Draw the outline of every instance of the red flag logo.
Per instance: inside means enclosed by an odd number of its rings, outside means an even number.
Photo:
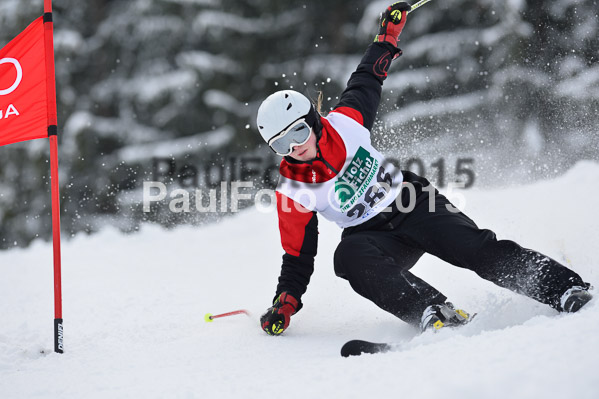
[[[0,50],[0,146],[22,141],[48,137],[48,118],[45,58],[44,29],[43,18],[41,17],[33,22],[18,36]]]

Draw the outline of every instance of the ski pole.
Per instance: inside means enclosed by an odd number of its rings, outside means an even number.
[[[238,310],[221,314],[215,315],[213,315],[209,313],[205,314],[204,319],[207,322],[212,322],[214,319],[224,317],[240,314],[245,314],[249,316],[249,312],[246,310],[241,309],[243,310]]]
[[[408,14],[413,11],[427,3],[432,0],[420,0],[411,6],[411,10],[407,11]]]

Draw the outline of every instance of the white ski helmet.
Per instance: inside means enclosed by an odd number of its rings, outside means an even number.
[[[260,106],[257,115],[257,123],[258,129],[263,139],[268,143],[270,139],[292,124],[296,120],[308,115],[312,116],[313,107],[309,99],[301,93],[291,90],[282,90],[272,94],[265,99]],[[310,117],[311,121],[307,121],[311,127],[315,121]]]

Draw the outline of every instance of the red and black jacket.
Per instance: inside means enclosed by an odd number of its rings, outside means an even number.
[[[308,210],[281,193],[276,192],[280,234],[284,252],[282,266],[275,297],[286,291],[300,301],[298,311],[302,306],[301,297],[305,292],[314,268],[314,258],[317,252],[318,230],[318,222],[316,212]],[[339,102],[331,112],[338,112],[350,117],[371,131],[381,98],[382,86],[391,62],[397,54],[402,54],[400,50],[389,44],[376,42],[369,46],[356,70],[351,76]],[[307,162],[298,161],[288,156],[281,161],[279,172],[282,176],[303,182],[323,182],[335,177],[343,166],[346,158],[345,149],[342,139],[323,116],[320,120],[322,127],[318,145],[318,155],[313,161]]]

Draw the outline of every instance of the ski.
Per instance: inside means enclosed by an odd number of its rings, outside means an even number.
[[[374,354],[400,351],[406,348],[407,342],[387,343],[379,343],[361,340],[350,340],[343,345],[341,349],[341,356],[345,357],[354,356],[359,356],[363,354]],[[470,315],[467,323],[470,323],[478,313]],[[456,327],[462,327],[464,324],[457,326],[448,326],[444,328],[452,329]],[[438,330],[432,330],[431,333],[436,333]]]
[[[383,353],[391,351],[395,349],[396,345],[387,343],[376,343],[367,341],[359,340],[351,340],[346,342],[341,349],[341,356],[345,357],[354,356],[358,356],[364,354],[364,353],[369,354]]]

